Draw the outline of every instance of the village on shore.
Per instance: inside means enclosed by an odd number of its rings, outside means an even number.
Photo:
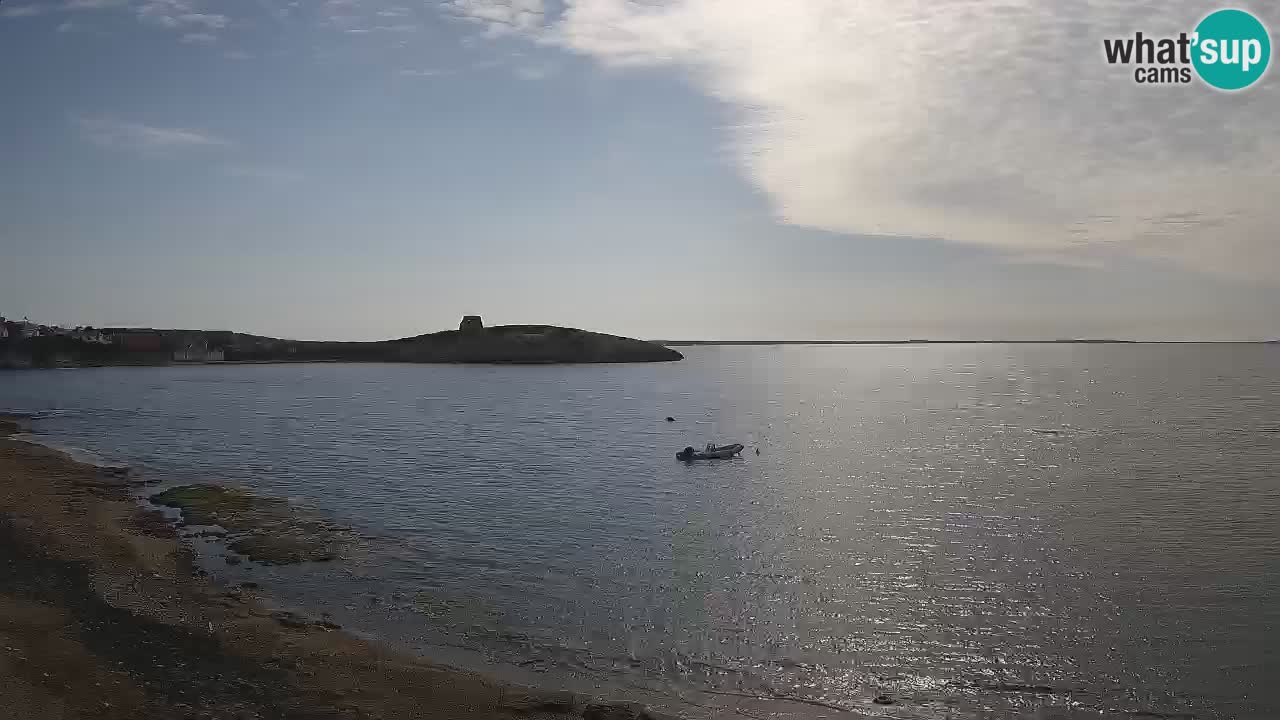
[[[54,339],[109,347],[133,354],[143,354],[154,357],[163,356],[174,362],[216,362],[225,360],[227,351],[235,345],[235,333],[228,331],[159,330],[148,328],[96,328],[89,326],[66,327],[34,323],[25,318],[20,321],[13,321],[0,316],[0,343],[9,340]]]

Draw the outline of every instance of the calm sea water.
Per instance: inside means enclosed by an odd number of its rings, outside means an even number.
[[[339,365],[220,366],[11,372],[0,375],[0,410],[40,413],[37,429],[53,441],[132,463],[153,478],[237,483],[323,511],[360,534],[347,560],[327,566],[225,569],[227,577],[264,579],[275,595],[395,642],[442,651],[559,681],[684,693],[707,690],[796,696],[893,717],[1124,717],[1134,714],[1263,719],[1280,713],[1280,414],[1280,346],[951,345],[945,346],[692,348],[674,364],[554,367]],[[749,447],[738,461],[681,464],[674,452],[710,441],[740,441]],[[869,703],[880,692],[903,701],[885,709]]]

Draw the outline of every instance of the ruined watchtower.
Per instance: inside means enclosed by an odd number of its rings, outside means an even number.
[[[463,317],[458,329],[463,332],[478,332],[484,328],[481,316],[475,315],[468,315]]]

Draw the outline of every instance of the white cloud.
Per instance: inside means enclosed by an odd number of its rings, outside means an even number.
[[[1128,70],[1110,67],[1102,60],[1102,38],[1188,32],[1206,11],[1192,0],[1095,0],[1084,4],[1050,0],[806,0],[786,3],[773,0],[567,0],[565,10],[549,18],[538,0],[452,0],[446,12],[486,24],[492,32],[521,31],[537,41],[590,57],[608,67],[668,67],[687,75],[704,93],[723,102],[734,120],[724,129],[744,176],[766,195],[780,221],[840,232],[932,237],[996,247],[1011,253],[1076,262],[1125,255],[1172,260],[1201,269],[1271,275],[1280,266],[1274,229],[1280,226],[1280,110],[1275,72],[1246,92],[1225,95],[1197,84],[1165,87],[1137,86]],[[1265,22],[1280,23],[1280,16],[1259,12]]]
[[[352,27],[358,27],[363,20],[363,10],[361,0],[325,0],[320,7],[319,11],[322,24],[341,29],[348,29]]]
[[[544,0],[447,0],[443,5],[446,11],[455,17],[479,23],[486,27],[487,34],[496,36],[515,32],[532,33],[541,27],[545,18],[546,10]]]
[[[226,15],[198,12],[197,4],[192,0],[144,0],[136,9],[139,20],[167,28],[186,31],[192,28],[201,28],[207,31],[217,31],[225,28],[230,24],[230,20]]]
[[[407,68],[399,70],[399,74],[403,76],[414,77],[434,77],[450,75],[454,74],[454,71],[445,69],[418,69]]]
[[[67,0],[61,3],[50,0],[38,3],[34,2],[18,5],[7,5],[0,8],[0,17],[18,18],[23,17],[33,17],[56,11],[70,11],[103,9],[121,7],[127,4],[129,0]]]
[[[390,3],[386,0],[324,0],[316,4],[316,20],[321,27],[345,33],[358,35],[399,34],[407,35],[422,30],[424,26],[416,19],[414,10],[403,5]],[[404,48],[406,41],[396,40],[393,44]]]
[[[27,4],[0,8],[0,17],[14,18],[27,17],[31,17],[43,14],[54,9],[51,5],[45,5]]]
[[[65,8],[69,10],[102,9],[121,7],[128,4],[128,0],[66,0]]]
[[[230,25],[230,18],[224,15],[199,12],[195,0],[139,0],[133,9],[140,21],[183,32],[182,41],[187,42],[209,42],[208,38],[213,32],[222,30]],[[66,0],[62,2],[49,2],[0,8],[0,17],[29,17],[57,11],[74,12],[128,7],[131,0]],[[65,33],[79,31],[93,32],[92,29],[74,21],[65,21],[56,28],[56,32]]]
[[[225,28],[230,22],[228,17],[219,14],[192,13],[178,16],[177,19],[180,24],[188,24],[202,26],[209,29],[216,30]]]
[[[383,25],[368,27],[358,27],[348,28],[346,32],[354,34],[385,33],[402,33],[415,32],[419,29],[416,25],[403,24],[396,25]]]
[[[536,64],[534,65],[524,65],[516,67],[515,72],[520,77],[527,80],[542,80],[554,74],[557,70],[556,66],[549,64]]]
[[[223,172],[232,177],[254,180],[274,184],[287,184],[301,181],[306,177],[301,173],[283,168],[271,166],[253,165],[234,165],[225,167]]]
[[[230,141],[196,130],[177,128],[166,128],[125,121],[109,117],[94,116],[74,118],[83,137],[90,142],[106,147],[145,151],[159,151],[207,147],[230,146]]]
[[[54,31],[60,34],[69,34],[73,33],[106,36],[110,34],[106,32],[86,23],[68,20],[59,24]]]
[[[181,42],[191,44],[203,44],[208,45],[216,43],[217,37],[211,33],[203,32],[187,33],[181,36]]]

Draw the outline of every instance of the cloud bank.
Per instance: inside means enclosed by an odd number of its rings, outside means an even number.
[[[1100,268],[1129,257],[1272,281],[1280,262],[1280,146],[1280,82],[1275,69],[1249,90],[1223,94],[1201,85],[1138,85],[1130,69],[1106,64],[1101,41],[1134,34],[1169,35],[1191,30],[1210,6],[1188,0],[793,0],[434,0],[425,7],[396,0],[260,0],[253,6],[278,21],[307,22],[369,42],[399,42],[424,28],[418,14],[429,8],[479,29],[478,37],[518,37],[592,59],[606,68],[660,68],[684,75],[696,89],[721,102],[729,116],[723,132],[745,180],[761,193],[780,222],[842,233],[929,237],[996,249],[1013,262],[1043,262]],[[213,45],[225,31],[255,21],[231,19],[222,3],[196,0],[57,0],[3,5],[0,15],[18,19],[47,12],[120,8],[192,45]],[[1280,27],[1280,9],[1255,2],[1243,5],[1273,27]],[[457,71],[397,66],[399,74],[429,76]],[[544,77],[555,65],[518,68],[524,78]],[[113,134],[143,146],[139,129]],[[82,29],[67,21],[59,30]]]
[[[487,24],[490,34],[517,32],[613,67],[665,67],[677,70],[734,114],[726,132],[745,177],[765,195],[780,221],[837,232],[931,237],[996,248],[1021,261],[1098,265],[1120,256],[1172,261],[1198,269],[1268,277],[1280,266],[1275,234],[1280,218],[1280,101],[1274,71],[1249,90],[1228,95],[1200,85],[1142,86],[1133,81],[1132,70],[1106,65],[1102,51],[1103,38],[1191,31],[1207,7],[1183,0],[1061,2],[1057,0],[807,0],[792,3],[769,0],[569,0],[555,13],[536,0],[453,0],[446,10]],[[1264,22],[1279,23],[1262,8],[1252,8]]]

